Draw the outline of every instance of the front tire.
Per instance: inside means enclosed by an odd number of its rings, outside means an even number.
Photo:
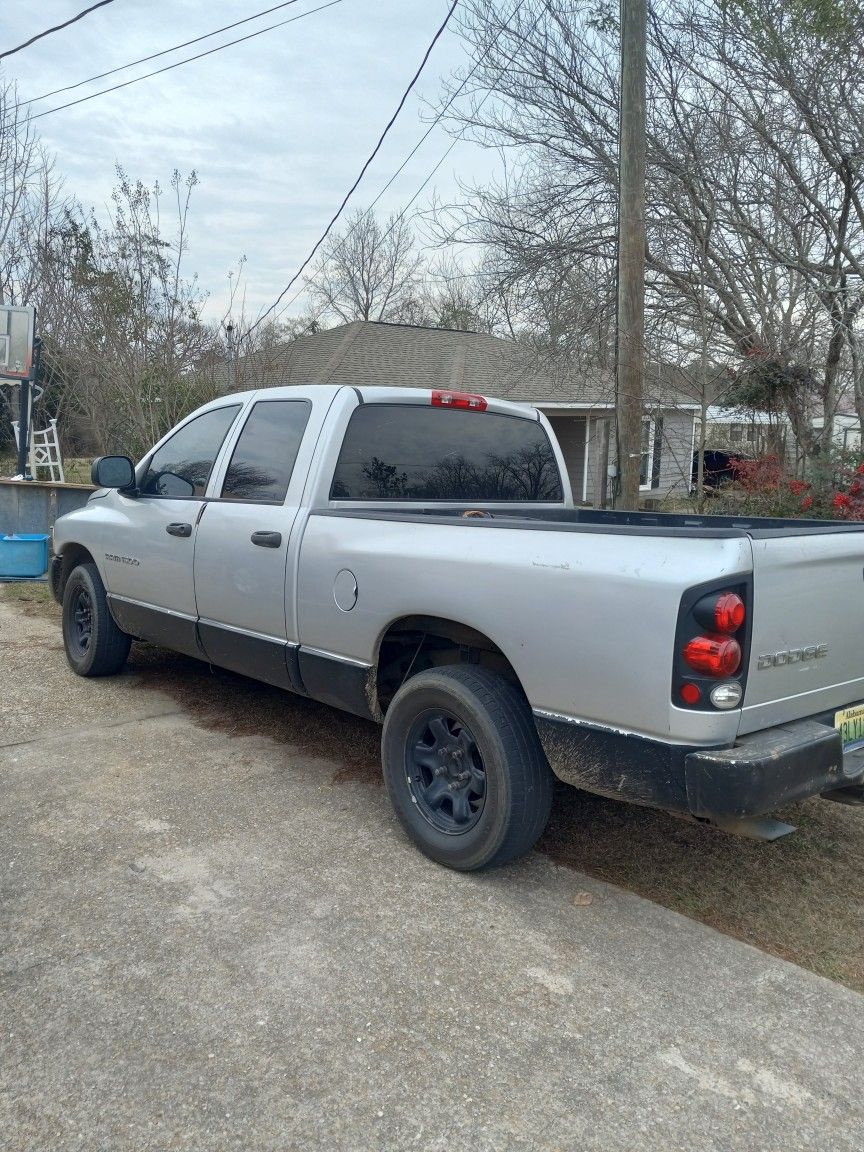
[[[93,677],[113,675],[124,666],[129,653],[132,638],[119,629],[110,614],[103,583],[94,563],[84,563],[75,567],[67,579],[63,595],[63,636],[67,661],[78,676]]]
[[[386,787],[400,823],[419,849],[432,859],[455,870],[470,871],[502,865],[527,852],[540,836],[548,820],[552,796],[552,773],[537,737],[530,709],[520,689],[501,677],[477,666],[456,665],[418,673],[400,688],[386,712],[382,740],[382,758]]]

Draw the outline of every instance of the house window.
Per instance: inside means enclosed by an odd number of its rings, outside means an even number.
[[[645,417],[642,421],[641,438],[640,473],[640,490],[648,490],[658,486],[659,480],[659,442],[657,422],[650,418]]]
[[[751,424],[747,426],[746,433],[746,439],[749,444],[755,444],[757,440],[757,429],[755,424]]]
[[[732,423],[730,426],[729,436],[730,442],[739,443],[743,441],[744,437],[744,425],[739,423]]]

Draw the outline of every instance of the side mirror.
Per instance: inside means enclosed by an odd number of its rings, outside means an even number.
[[[132,460],[125,456],[102,456],[93,461],[91,468],[91,482],[98,487],[121,489],[135,488],[135,472]]]

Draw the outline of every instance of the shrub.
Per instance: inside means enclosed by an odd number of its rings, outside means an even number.
[[[859,455],[831,452],[813,460],[808,466],[805,479],[794,475],[784,460],[772,455],[750,461],[737,459],[733,463],[735,480],[723,490],[720,499],[723,511],[731,514],[793,518],[800,517],[864,521],[864,463]]]

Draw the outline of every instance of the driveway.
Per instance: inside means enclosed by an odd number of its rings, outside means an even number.
[[[312,757],[299,720],[296,744],[205,728],[171,698],[148,686],[146,668],[101,683],[78,680],[67,669],[54,622],[21,615],[0,600],[0,666],[2,673],[0,892],[0,1149],[346,1150],[527,1150],[860,1149],[864,1120],[864,997],[671,912],[534,855],[494,874],[458,876],[425,860],[403,839],[381,790],[344,769],[345,759]]]

